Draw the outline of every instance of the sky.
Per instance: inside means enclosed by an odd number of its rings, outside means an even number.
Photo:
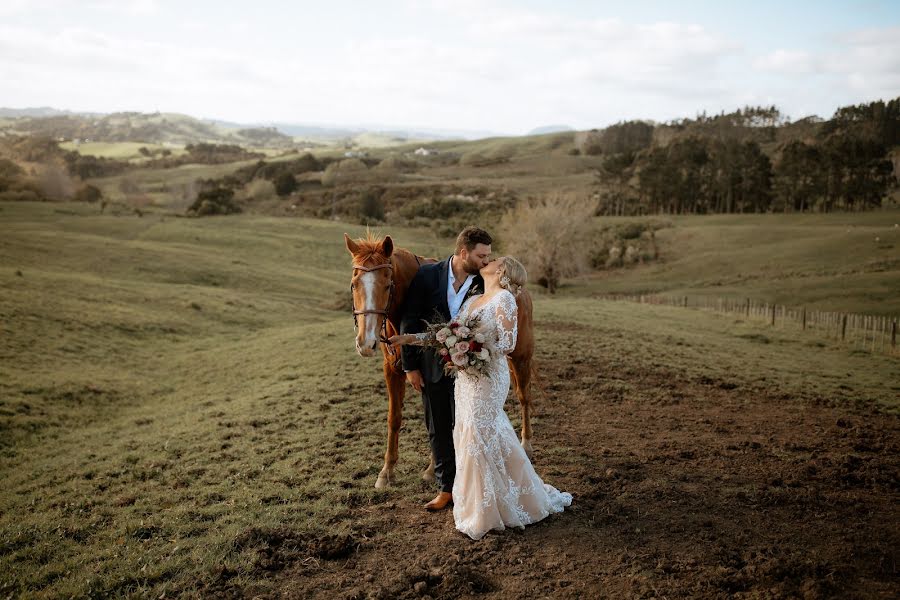
[[[173,112],[243,123],[286,123],[479,131],[517,135],[548,124],[587,129],[632,119],[664,120],[730,111],[745,105],[775,105],[792,120],[815,114],[828,119],[839,106],[900,96],[900,1],[721,1],[433,0],[244,1],[138,0],[0,0],[0,106],[15,108],[45,106],[86,112]]]

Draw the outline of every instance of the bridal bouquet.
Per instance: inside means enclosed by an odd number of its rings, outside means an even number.
[[[478,376],[485,373],[492,358],[489,350],[485,345],[485,335],[479,331],[480,319],[476,316],[461,322],[456,320],[446,324],[429,325],[429,329],[435,335],[431,345],[437,348],[444,365],[445,372],[455,375],[459,370],[463,370],[471,375]]]

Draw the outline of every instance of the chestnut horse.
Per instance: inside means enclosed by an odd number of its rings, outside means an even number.
[[[369,234],[366,238],[354,240],[344,233],[345,244],[352,257],[351,287],[357,352],[364,357],[372,357],[380,343],[383,356],[383,369],[388,395],[388,436],[384,464],[374,487],[383,488],[395,482],[394,469],[398,459],[399,433],[402,421],[402,410],[406,386],[406,378],[400,362],[400,352],[391,348],[386,339],[398,333],[402,316],[401,311],[410,284],[420,264],[437,262],[433,259],[420,257],[402,248],[395,249],[390,235],[380,239]],[[528,455],[532,455],[531,400],[530,387],[534,347],[533,306],[530,294],[524,288],[517,297],[518,313],[518,332],[516,348],[508,357],[513,385],[521,407],[522,422],[521,443]],[[434,480],[433,457],[431,463],[422,476],[425,480]]]

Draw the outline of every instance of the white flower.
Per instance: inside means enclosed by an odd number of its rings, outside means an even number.
[[[445,327],[441,329],[436,333],[436,338],[439,343],[444,343],[447,338],[451,333],[449,328]]]
[[[468,327],[464,326],[458,327],[456,333],[458,337],[467,337],[471,335],[471,331]]]
[[[457,336],[451,335],[446,338],[444,342],[447,347],[449,348],[453,348],[457,342],[458,340]]]
[[[490,356],[488,351],[486,348],[482,348],[478,354],[477,353],[478,358],[479,358],[487,362],[489,360],[489,356]]]
[[[474,341],[479,343],[483,343],[485,342],[485,338],[484,334],[479,332],[480,333],[476,333],[474,337]]]
[[[465,353],[469,351],[470,347],[470,343],[466,341],[463,341],[456,343],[455,348],[457,352],[461,353]]]
[[[460,367],[466,365],[467,361],[466,354],[464,353],[457,353],[452,355],[451,359],[454,364]]]

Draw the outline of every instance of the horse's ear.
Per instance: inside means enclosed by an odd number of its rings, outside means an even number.
[[[382,250],[383,255],[387,258],[391,257],[393,250],[393,242],[391,236],[386,236],[381,244]]]
[[[352,255],[356,255],[359,249],[358,244],[346,233],[344,233],[344,237],[346,246],[348,250]]]

